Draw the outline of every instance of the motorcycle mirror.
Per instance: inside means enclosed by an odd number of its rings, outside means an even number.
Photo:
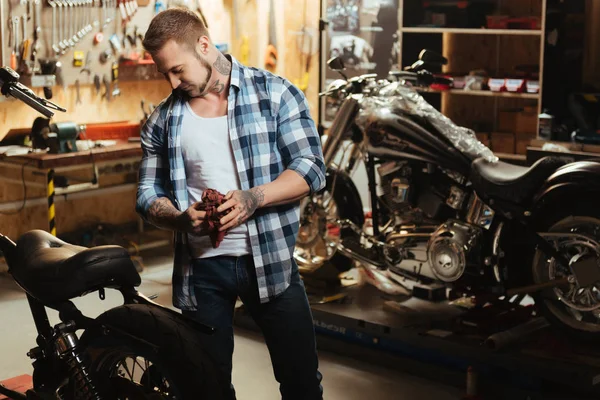
[[[348,80],[347,76],[342,72],[345,68],[344,62],[343,62],[342,58],[338,56],[339,57],[334,57],[328,60],[327,63],[328,66],[331,70],[336,71],[346,80]]]
[[[448,59],[444,57],[440,54],[436,52],[427,49],[423,49],[420,53],[419,56],[419,60],[424,62],[425,63],[439,65],[445,65],[448,63]]]
[[[333,57],[327,61],[327,64],[330,69],[336,71],[341,71],[345,69],[345,66],[343,61],[341,57]]]

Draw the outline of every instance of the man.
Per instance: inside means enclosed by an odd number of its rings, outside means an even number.
[[[173,283],[174,305],[201,322],[216,327],[217,333],[204,340],[229,382],[227,389],[235,399],[231,378],[233,344],[232,320],[235,302],[239,296],[264,334],[283,399],[323,399],[311,312],[293,255],[299,220],[299,200],[325,186],[325,170],[320,142],[303,93],[284,79],[259,69],[245,67],[217,50],[201,20],[191,10],[171,9],[155,15],[146,33],[143,45],[173,88],[173,93],[158,106],[142,129],[143,159],[141,165],[137,204],[138,213],[156,226],[176,232]],[[214,249],[207,234],[200,202],[203,191],[210,188],[225,194],[225,201],[216,211],[226,213],[220,220],[220,230],[228,232],[222,243]]]

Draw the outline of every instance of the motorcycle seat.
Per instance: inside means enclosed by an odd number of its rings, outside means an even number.
[[[17,242],[16,256],[10,270],[16,281],[31,295],[47,305],[63,302],[68,300],[102,288],[114,288],[139,286],[141,279],[126,249],[119,246],[101,246],[89,248],[69,244],[42,230],[32,230],[22,235]]]
[[[546,157],[539,160],[530,167],[526,167],[515,165],[500,161],[492,164],[483,158],[478,158],[472,163],[471,180],[474,189],[481,198],[488,199],[497,199],[519,204],[528,203],[539,189],[543,182],[554,172],[560,167],[566,164],[566,161],[553,157]]]

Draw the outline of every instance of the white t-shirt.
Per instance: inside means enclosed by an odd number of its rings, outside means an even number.
[[[224,194],[231,190],[239,190],[240,186],[233,151],[230,143],[227,116],[212,118],[203,118],[194,113],[188,102],[186,102],[183,117],[181,135],[181,146],[184,160],[189,201],[190,205],[201,200],[202,193],[205,189],[212,188]],[[251,253],[247,224],[245,223],[240,226],[230,229],[218,248],[213,249],[209,236],[199,236],[188,234],[193,256],[197,258],[213,257],[218,255],[241,256]]]

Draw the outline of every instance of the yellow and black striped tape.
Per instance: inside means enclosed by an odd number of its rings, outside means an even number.
[[[54,198],[55,194],[54,183],[54,170],[49,170],[47,176],[47,191],[48,209],[48,213],[49,231],[52,235],[56,236],[55,210]]]

